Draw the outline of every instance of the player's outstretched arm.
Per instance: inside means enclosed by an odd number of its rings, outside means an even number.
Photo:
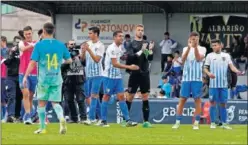
[[[127,65],[119,63],[118,62],[116,58],[112,58],[111,61],[112,61],[112,65],[117,68],[124,69],[134,70],[138,70],[140,68],[138,66],[134,65]]]
[[[243,73],[237,69],[233,64],[234,63],[230,63],[229,66],[232,71],[233,72],[239,75],[241,75]]]
[[[20,42],[19,43],[19,50],[23,52],[29,49],[35,48],[34,47],[35,43],[31,43],[30,45],[26,46],[25,47],[23,41],[22,41]]]
[[[72,59],[70,58],[64,61],[66,62],[63,63],[67,64],[71,64],[72,63]]]
[[[231,58],[231,57],[232,56],[228,55],[227,59],[229,67],[230,67],[231,71],[239,75],[243,74],[242,73],[242,72],[237,69],[233,64]]]

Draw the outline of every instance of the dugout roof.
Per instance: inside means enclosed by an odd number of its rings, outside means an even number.
[[[149,1],[2,1],[2,3],[8,4],[17,7],[21,8],[49,16],[53,16],[57,14],[111,14],[134,13],[191,13],[244,13],[248,14],[248,1],[235,1],[223,2],[211,1],[213,2],[193,1],[188,2],[184,1],[154,1]]]

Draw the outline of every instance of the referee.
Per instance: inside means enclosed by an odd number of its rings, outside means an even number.
[[[130,75],[128,83],[128,90],[129,94],[127,98],[127,103],[126,101],[129,111],[130,111],[133,98],[136,93],[139,87],[142,95],[142,105],[143,117],[144,121],[143,126],[144,128],[148,128],[152,127],[150,123],[148,122],[150,109],[149,108],[149,103],[148,99],[150,90],[150,85],[149,64],[149,55],[152,55],[153,42],[149,47],[148,42],[149,41],[143,40],[144,30],[144,26],[140,24],[136,26],[135,33],[135,38],[131,43],[129,47],[127,52],[128,56],[127,61],[126,60],[127,65],[133,64],[138,65],[140,69],[139,70],[131,71],[127,71],[131,74]]]

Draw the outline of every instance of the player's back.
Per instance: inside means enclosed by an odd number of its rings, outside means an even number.
[[[38,82],[44,85],[58,85],[62,84],[61,70],[61,66],[63,59],[66,55],[66,58],[68,58],[69,53],[67,49],[63,43],[55,39],[43,39],[42,41],[36,44],[35,49],[37,49],[38,50],[34,50],[39,53],[38,56],[39,56],[38,61],[38,65],[39,77]]]

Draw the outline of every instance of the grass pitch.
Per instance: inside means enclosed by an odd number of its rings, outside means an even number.
[[[128,128],[122,127],[117,124],[110,124],[110,128],[104,128],[96,126],[86,126],[79,124],[67,124],[68,131],[66,135],[61,135],[58,133],[59,129],[59,124],[53,124],[47,125],[47,134],[37,135],[32,133],[38,128],[38,125],[27,126],[22,124],[2,124],[2,144],[47,144],[45,145],[52,144],[247,144],[247,125],[232,125],[233,130],[225,130],[218,128],[214,130],[209,128],[209,126],[205,125],[201,125],[199,130],[192,130],[192,125],[181,125],[178,130],[171,130],[172,125],[154,125],[154,128],[144,128],[140,125],[136,127],[132,128]]]

